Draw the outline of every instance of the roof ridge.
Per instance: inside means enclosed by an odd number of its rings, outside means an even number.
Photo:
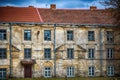
[[[36,8],[37,13],[39,18],[42,23],[43,21],[43,20],[38,10],[38,8]]]

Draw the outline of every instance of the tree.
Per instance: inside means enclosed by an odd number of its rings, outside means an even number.
[[[120,26],[120,0],[106,0],[102,3],[106,6],[108,6],[106,7],[110,9],[112,13],[112,17],[116,20],[114,22],[119,28]]]

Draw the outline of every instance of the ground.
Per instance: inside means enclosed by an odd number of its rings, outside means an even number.
[[[75,77],[77,78],[21,78],[17,79],[19,78],[15,79],[17,78],[13,79],[8,79],[11,80],[120,80],[120,78],[114,77],[97,77],[91,78],[93,77],[87,78]]]

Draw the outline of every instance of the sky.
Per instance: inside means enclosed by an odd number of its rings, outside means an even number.
[[[102,9],[106,7],[100,4],[100,3],[104,1],[102,0],[0,0],[0,6],[12,6],[21,7],[25,7],[32,6],[40,8],[49,8],[50,6],[50,4],[56,4],[56,8],[60,9],[63,8],[78,9],[87,9],[91,6],[97,6],[97,8]]]

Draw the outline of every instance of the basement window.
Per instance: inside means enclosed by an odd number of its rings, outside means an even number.
[[[24,40],[31,40],[31,30],[24,30]]]
[[[75,72],[74,67],[67,67],[67,77],[74,77],[75,76]]]
[[[6,79],[6,68],[0,68],[0,80],[2,80]]]
[[[7,57],[7,52],[6,48],[0,48],[0,59],[6,59]]]
[[[51,77],[52,76],[51,73],[51,68],[49,67],[45,67],[44,70],[44,77]]]
[[[114,66],[108,66],[107,69],[107,75],[110,76],[114,76]]]
[[[68,30],[67,33],[67,40],[73,40],[74,36],[73,35],[73,31],[72,30]]]
[[[94,31],[88,31],[88,41],[94,41],[95,39],[95,38],[94,35],[95,37]]]
[[[6,35],[7,37],[6,30],[2,30],[1,28],[0,33],[0,40],[6,40]]]
[[[47,41],[51,41],[51,30],[44,30],[44,40]]]
[[[95,74],[95,67],[94,66],[90,66],[89,68],[88,66],[88,75],[90,76],[94,76]]]

